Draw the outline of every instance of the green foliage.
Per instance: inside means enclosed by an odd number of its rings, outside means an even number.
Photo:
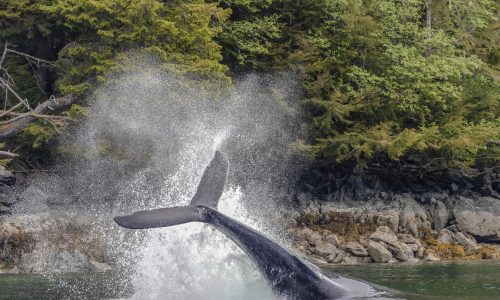
[[[466,167],[478,162],[495,164],[499,161],[500,75],[500,23],[498,15],[500,2],[491,0],[406,0],[303,0],[291,1],[279,0],[171,1],[149,0],[38,0],[5,0],[0,3],[0,40],[19,45],[19,50],[57,62],[57,69],[32,67],[23,59],[9,61],[9,67],[22,95],[30,99],[33,104],[54,93],[85,95],[94,85],[109,81],[111,73],[120,71],[131,72],[138,65],[129,62],[151,56],[166,69],[191,78],[205,78],[216,82],[215,87],[227,85],[229,72],[295,70],[302,84],[303,96],[301,101],[303,138],[291,146],[291,151],[316,158],[365,166],[380,158],[402,162],[417,162],[423,166]],[[24,130],[21,136],[36,148],[49,139],[55,129],[42,123],[37,123]],[[84,118],[86,113],[82,106],[73,106],[67,114],[74,118]],[[38,84],[33,76],[34,71],[41,75]]]
[[[46,143],[51,140],[56,132],[54,128],[51,124],[47,124],[42,121],[37,122],[33,123],[26,127],[21,132],[18,137],[21,145],[26,145],[34,149],[38,149]]]
[[[227,17],[227,12],[213,4],[207,4],[202,1],[170,1],[166,3],[155,0],[86,1],[70,0],[57,0],[49,5],[41,6],[41,11],[53,17],[65,26],[74,41],[66,45],[59,54],[68,72],[59,82],[59,89],[64,93],[83,94],[96,82],[105,81],[108,73],[119,67],[120,60],[127,51],[138,50],[155,55],[164,62],[165,67],[174,69],[184,73],[216,77],[224,80],[227,68],[219,63],[221,59],[220,47],[212,38],[221,31],[220,23]]]
[[[70,107],[70,108],[67,113],[68,116],[74,119],[81,119],[86,117],[90,114],[89,113],[88,109],[80,105],[74,104]]]
[[[5,0],[0,2],[0,45],[3,49],[5,40],[17,50],[46,60],[55,61],[54,68],[29,64],[25,58],[13,58],[10,54],[5,64],[16,83],[19,94],[29,100],[33,107],[55,94],[73,94],[81,100],[96,86],[109,80],[114,72],[121,72],[138,64],[129,64],[131,53],[141,53],[146,55],[136,55],[136,59],[155,56],[156,62],[168,70],[193,78],[203,78],[215,82],[215,86],[226,86],[231,82],[227,76],[228,67],[220,63],[222,59],[221,47],[213,38],[222,31],[222,25],[231,11],[218,7],[216,3],[207,3],[201,0],[180,1],[138,0],[39,0],[35,1],[21,0]],[[38,148],[54,134],[54,129],[41,123],[37,123],[27,127],[17,139],[20,143],[30,145],[34,148]],[[74,117],[81,117],[86,113],[79,107],[74,106],[67,114]],[[2,94],[0,99],[6,101],[6,108],[15,105],[16,101],[7,101]]]
[[[465,167],[472,165],[481,157],[488,157],[497,162],[500,109],[500,94],[495,55],[498,50],[498,4],[488,0],[469,1],[411,0],[402,2],[394,0],[379,0],[281,1],[275,0],[258,6],[252,1],[227,1],[234,12],[221,37],[226,61],[236,61],[250,69],[268,69],[272,66],[290,66],[296,69],[303,82],[304,99],[302,105],[307,131],[303,139],[292,145],[293,151],[316,157],[333,159],[339,163],[351,162],[366,167],[374,157],[385,155],[388,159],[418,161],[424,166]],[[271,28],[267,33],[265,27]]]

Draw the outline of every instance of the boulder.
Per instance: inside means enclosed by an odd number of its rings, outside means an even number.
[[[315,245],[321,242],[322,240],[322,236],[317,232],[313,232],[313,233],[307,236],[306,235],[306,239],[311,245]]]
[[[379,243],[374,241],[369,241],[368,248],[368,252],[375,263],[382,263],[389,262],[393,258],[391,252]]]
[[[416,252],[415,255],[416,258],[422,259],[424,256],[425,250],[423,246],[419,245],[419,247]]]
[[[344,264],[354,265],[363,263],[363,259],[362,257],[358,257],[352,256],[348,254],[344,255],[342,260],[341,263]]]
[[[459,232],[454,235],[454,240],[459,244],[463,246],[464,246],[466,256],[467,255],[471,255],[477,253],[481,248],[481,247],[477,245],[476,241],[472,238],[467,237],[461,232]]]
[[[411,249],[413,253],[416,253],[420,247],[418,244],[407,244],[407,246]]]
[[[297,232],[297,236],[299,239],[306,240],[308,236],[309,236],[315,232],[310,229],[311,228],[305,227]]]
[[[311,249],[313,253],[321,257],[326,257],[331,254],[336,254],[338,253],[338,249],[333,245],[329,243],[325,242],[320,242],[322,243],[318,243],[315,247]]]
[[[398,234],[398,239],[402,242],[408,244],[414,244],[418,241],[412,235],[408,234]]]
[[[456,225],[459,231],[462,231],[470,234],[475,237],[475,239],[481,242],[500,243],[500,200],[488,197],[482,197],[476,200],[460,197],[459,197],[453,210],[456,220]]]
[[[441,229],[438,236],[437,240],[444,243],[452,243],[454,240],[454,233],[447,229]]]
[[[387,243],[394,243],[398,241],[397,237],[391,230],[391,229],[386,226],[381,226],[377,228],[375,232],[370,235],[369,238],[374,241],[381,241]]]
[[[440,201],[433,198],[432,198],[430,202],[430,205],[429,212],[432,218],[433,224],[433,229],[437,231],[439,231],[444,228],[447,224],[449,219],[449,213],[444,203]]]
[[[408,194],[404,194],[398,198],[399,204],[399,227],[417,237],[418,231],[418,227],[421,226],[422,222],[427,220],[427,216],[425,211],[420,204],[416,201]]]
[[[383,211],[378,214],[376,221],[378,225],[382,226],[386,226],[390,228],[393,232],[397,232],[398,231],[399,217],[399,213],[395,210],[389,210],[387,211]]]
[[[394,242],[396,243],[391,243],[387,245],[389,249],[398,260],[407,262],[415,260],[412,249],[407,245],[405,243],[399,242]]]
[[[424,259],[424,261],[434,262],[439,261],[440,261],[440,258],[434,254],[429,252],[430,253],[427,253],[423,259]]]
[[[334,253],[327,255],[325,258],[325,260],[329,263],[340,263],[341,259],[337,261],[336,258],[338,256],[340,256],[336,253]]]
[[[363,257],[369,255],[367,251],[360,243],[356,242],[350,242],[345,245],[345,249],[350,253],[355,256]]]
[[[325,236],[325,241],[336,246],[339,246],[340,244],[340,242],[337,235],[333,234],[332,234]]]

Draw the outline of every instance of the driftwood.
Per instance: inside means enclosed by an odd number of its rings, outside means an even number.
[[[60,111],[70,106],[74,102],[74,98],[72,95],[68,95],[60,98],[52,98],[40,104],[33,110],[25,113],[15,113],[9,112],[6,114],[15,115],[15,117],[5,122],[0,123],[0,140],[14,136],[31,123],[40,118],[44,119],[55,120],[53,119],[73,120],[69,117],[63,116],[48,115],[48,113]],[[0,114],[5,113],[2,110]]]
[[[37,66],[44,64],[52,65],[54,62],[47,61],[9,48],[9,44],[5,43],[3,52],[0,56],[0,89],[4,90],[5,96],[3,110],[0,110],[0,139],[4,139],[13,137],[37,119],[42,119],[51,124],[57,131],[57,127],[68,121],[75,121],[67,116],[53,115],[57,112],[69,107],[74,101],[74,97],[70,95],[60,98],[56,98],[52,96],[47,100],[39,104],[33,109],[30,105],[28,100],[21,97],[16,90],[16,85],[13,79],[9,74],[8,70],[3,65],[4,61],[9,53],[23,57],[27,60],[30,65],[34,64]],[[8,100],[9,96],[13,96],[13,100],[18,102],[8,109]],[[3,156],[9,156],[4,153]]]

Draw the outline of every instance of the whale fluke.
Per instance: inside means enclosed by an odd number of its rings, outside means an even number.
[[[138,211],[126,216],[118,216],[113,219],[121,226],[130,229],[142,229],[163,227],[181,224],[189,222],[204,222],[204,216],[206,216],[202,210],[201,206],[217,209],[218,202],[223,192],[229,167],[229,162],[227,156],[220,151],[216,151],[213,159],[204,171],[196,192],[188,206],[156,209],[152,210]]]
[[[189,222],[204,222],[203,216],[199,210],[199,207],[193,206],[184,206],[182,207],[174,207],[140,211],[135,212],[130,215],[114,217],[115,222],[119,224],[120,226],[131,229],[142,229],[164,227],[182,224]]]
[[[192,206],[201,205],[217,209],[218,202],[223,192],[229,168],[229,162],[227,156],[223,153],[219,151],[216,151],[214,157],[205,170],[198,186],[197,190],[190,203]]]

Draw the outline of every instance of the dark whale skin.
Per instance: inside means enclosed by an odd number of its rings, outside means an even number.
[[[237,244],[253,261],[271,286],[275,293],[288,299],[336,299],[345,297],[348,293],[345,289],[313,269],[311,265],[255,230],[234,219],[227,216],[211,208],[202,206],[198,206],[207,223],[223,233]]]

